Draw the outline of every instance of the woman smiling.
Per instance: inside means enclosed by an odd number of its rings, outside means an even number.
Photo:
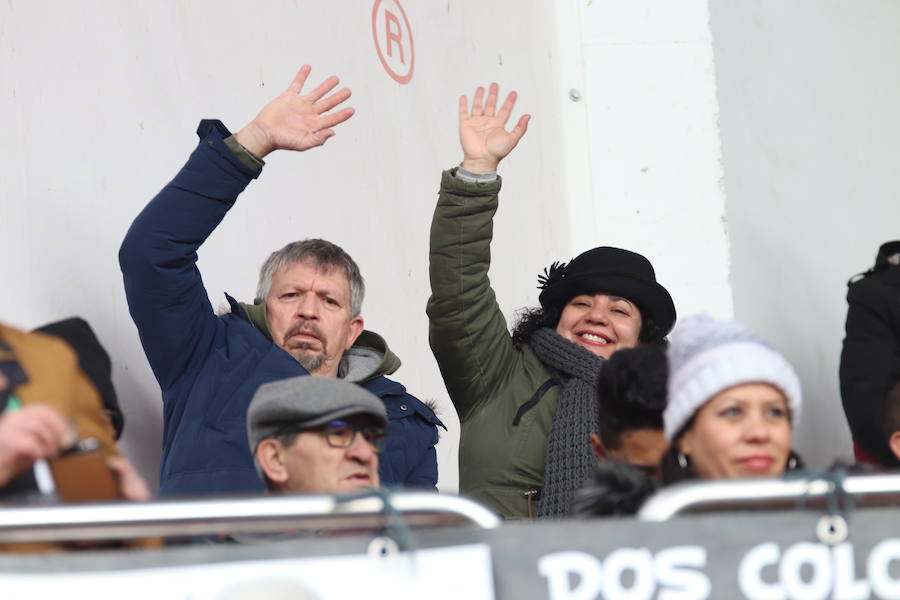
[[[476,90],[470,111],[467,96],[459,99],[459,134],[464,158],[459,167],[444,172],[431,230],[430,271],[432,294],[426,310],[430,321],[430,344],[461,422],[460,457],[460,492],[474,497],[507,518],[538,516],[557,517],[567,515],[574,490],[582,484],[595,462],[589,435],[599,433],[597,380],[603,363],[618,349],[635,347],[640,341],[661,340],[675,323],[675,309],[668,291],[657,282],[652,264],[642,255],[620,248],[599,247],[586,251],[567,264],[554,263],[539,276],[540,308],[528,310],[511,336],[489,280],[492,228],[501,182],[495,169],[526,132],[529,116],[524,114],[510,132],[505,128],[517,98],[514,92],[499,106],[497,84],[491,84],[486,97],[484,87]]]

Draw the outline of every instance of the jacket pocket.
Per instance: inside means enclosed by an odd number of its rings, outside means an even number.
[[[549,389],[559,384],[552,376],[538,388],[529,400],[522,404],[518,409],[512,423],[513,426],[518,426],[523,416],[537,405]]]

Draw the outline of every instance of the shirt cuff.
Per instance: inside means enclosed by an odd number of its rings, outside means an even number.
[[[498,177],[497,173],[495,172],[480,174],[470,172],[464,169],[461,166],[456,169],[455,177],[461,180],[471,183],[483,183],[495,181]]]
[[[262,170],[265,162],[243,146],[237,141],[235,136],[232,135],[224,139],[225,144],[244,165],[254,170],[258,171]]]

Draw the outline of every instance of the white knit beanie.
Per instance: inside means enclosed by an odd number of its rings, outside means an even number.
[[[699,408],[719,392],[737,385],[753,383],[766,383],[777,387],[786,397],[793,424],[799,417],[802,401],[799,379],[790,364],[777,352],[739,323],[718,321],[707,315],[696,315],[681,319],[671,337],[668,352],[669,368],[668,399],[663,417],[666,438],[671,442]]]

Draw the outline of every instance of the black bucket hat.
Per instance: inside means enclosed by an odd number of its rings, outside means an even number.
[[[655,272],[649,260],[637,253],[619,248],[603,246],[586,251],[568,263],[554,263],[538,277],[540,293],[539,300],[542,308],[561,310],[569,300],[578,295],[604,292],[619,295],[635,303],[644,319],[651,319],[662,331],[663,338],[672,330],[676,319],[676,311],[670,293],[656,281]]]

